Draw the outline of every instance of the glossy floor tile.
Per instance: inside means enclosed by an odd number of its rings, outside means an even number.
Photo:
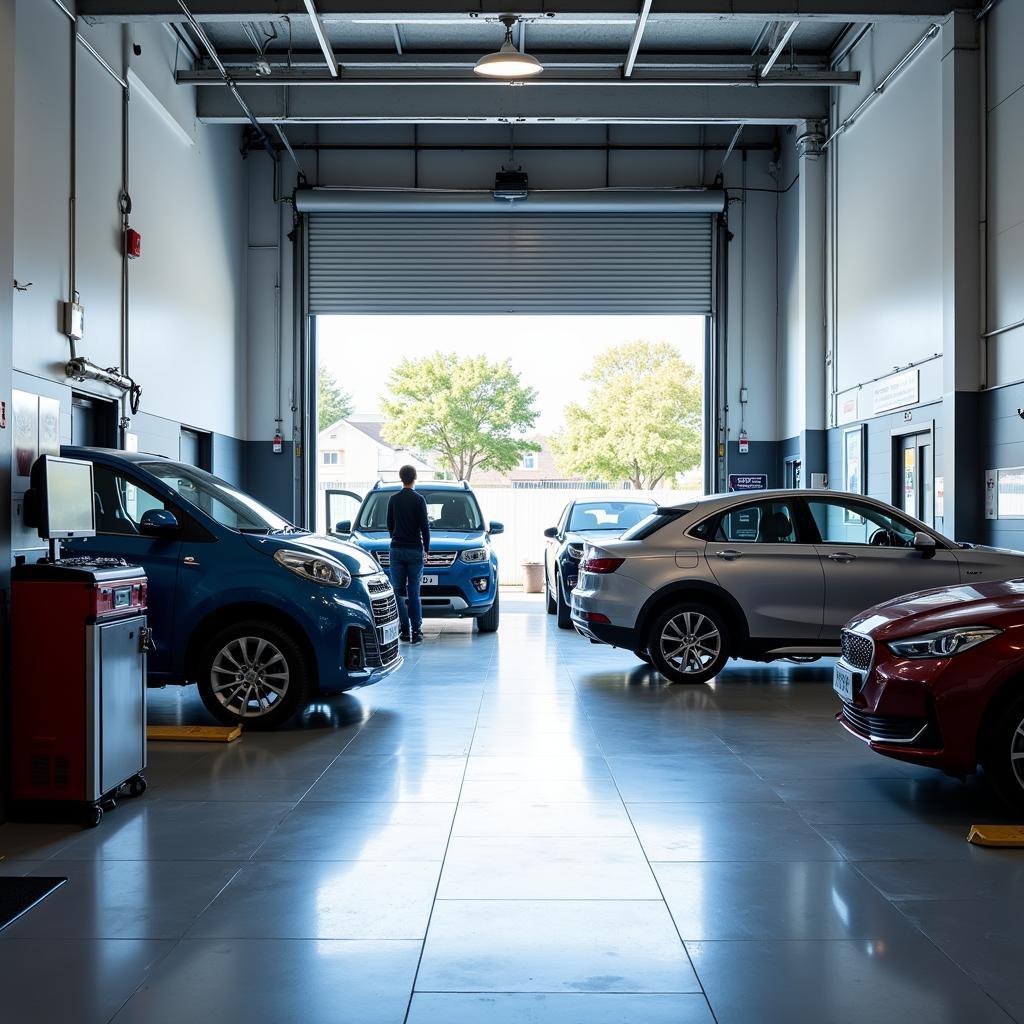
[[[0,874],[61,874],[69,882],[0,936],[0,1016],[19,1024],[149,1024],[243,1020],[250,1024],[750,1024],[1024,1023],[1024,991],[1016,910],[1024,901],[1024,851],[982,850],[964,842],[971,822],[1007,820],[980,779],[963,783],[878,757],[836,726],[829,666],[732,664],[706,687],[671,686],[630,654],[594,646],[555,625],[538,598],[509,594],[498,634],[484,637],[462,622],[428,622],[427,643],[407,650],[404,670],[372,688],[318,699],[278,733],[249,733],[232,745],[152,744],[148,794],[122,803],[96,829],[11,823],[0,826]],[[153,721],[208,722],[193,689],[152,691]]]

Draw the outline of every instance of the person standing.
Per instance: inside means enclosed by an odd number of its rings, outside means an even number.
[[[397,600],[401,625],[400,639],[415,644],[422,642],[421,585],[425,556],[430,546],[430,533],[426,502],[415,490],[416,470],[412,465],[405,465],[398,471],[403,487],[390,498],[387,515],[387,527],[391,537],[390,554],[390,576]],[[407,596],[408,608],[402,599]]]

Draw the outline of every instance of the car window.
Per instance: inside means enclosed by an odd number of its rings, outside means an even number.
[[[711,540],[730,543],[794,543],[798,541],[796,521],[792,503],[786,500],[773,500],[753,503],[730,510],[719,516]]]
[[[894,512],[890,513],[867,504],[847,499],[836,498],[825,500],[808,500],[808,506],[824,544],[871,545],[891,547],[912,547],[916,526],[902,519]]]
[[[209,473],[188,465],[168,460],[142,464],[145,469],[171,488],[185,501],[199,509],[223,526],[236,531],[254,533],[289,532],[294,529],[287,521],[246,493]]]
[[[482,515],[472,492],[423,487],[416,490],[426,501],[429,524],[432,530],[447,530],[457,532],[477,532],[483,529]],[[375,491],[368,496],[359,514],[357,528],[365,532],[387,532],[387,506],[395,491]]]
[[[578,502],[574,505],[568,525],[569,531],[593,531],[602,530],[619,533],[635,525],[649,515],[653,510],[652,503],[643,502],[602,501],[600,502]]]
[[[94,463],[94,500],[96,512],[96,529],[98,534],[113,535],[136,535],[140,533],[139,524],[144,513],[151,509],[165,509],[169,507],[164,501],[129,477],[103,464]]]

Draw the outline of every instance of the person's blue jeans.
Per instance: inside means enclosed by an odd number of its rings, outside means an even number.
[[[414,632],[421,630],[422,624],[421,589],[424,560],[424,553],[422,549],[391,546],[390,551],[390,576],[397,600],[402,632],[407,633],[410,629]],[[403,597],[407,597],[408,607]]]

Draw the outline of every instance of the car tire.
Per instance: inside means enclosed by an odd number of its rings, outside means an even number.
[[[983,764],[987,778],[1000,799],[1018,811],[1024,811],[1024,696],[1019,696],[1000,711],[991,729],[983,756]]]
[[[275,624],[259,620],[248,620],[227,626],[216,633],[205,645],[199,658],[198,687],[200,696],[205,706],[219,722],[255,730],[272,730],[283,724],[306,704],[309,693],[309,672],[301,649],[288,633]]]
[[[478,631],[481,633],[492,633],[497,631],[499,627],[500,615],[500,595],[496,594],[495,599],[490,609],[483,615],[476,619]]]
[[[555,587],[556,619],[558,628],[568,630],[573,628],[571,616],[571,605],[565,600],[563,590],[562,582],[560,574],[556,573],[555,578]]]
[[[557,608],[557,604],[556,599],[552,592],[547,568],[545,565],[545,587],[546,609],[547,614],[552,615],[556,614]]]
[[[657,615],[649,628],[647,649],[653,666],[658,672],[673,683],[701,684],[715,677],[723,668],[731,653],[731,648],[726,620],[720,612],[705,605],[687,603],[672,606]]]

